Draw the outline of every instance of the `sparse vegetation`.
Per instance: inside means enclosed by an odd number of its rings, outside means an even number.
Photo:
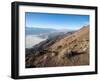
[[[62,48],[61,44],[59,47],[58,45],[58,49],[61,49]]]
[[[85,25],[85,27],[75,32],[68,35],[66,34],[63,35],[65,36],[60,35],[62,36],[58,36],[55,38],[49,39],[43,42],[42,42],[36,46],[35,45],[35,49],[31,48],[33,49],[26,49],[26,68],[30,68],[43,67],[49,67],[64,66],[69,66],[88,65],[89,63],[89,27],[86,27]]]

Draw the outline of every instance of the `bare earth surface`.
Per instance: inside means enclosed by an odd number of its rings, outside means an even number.
[[[69,35],[66,34],[62,36],[58,36],[52,39],[47,40],[40,43],[33,48],[29,49],[26,49],[26,61],[25,59],[26,64],[26,68],[42,67],[49,67],[64,66],[76,66],[85,65],[89,65],[89,27],[87,26],[82,27],[80,30],[79,30],[69,34]]]

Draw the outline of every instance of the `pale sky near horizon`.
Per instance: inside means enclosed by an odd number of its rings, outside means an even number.
[[[85,25],[89,25],[89,15],[81,15],[67,14],[58,14],[44,13],[38,13],[30,12],[26,12],[25,15],[25,23],[26,25],[24,26],[29,27],[46,28],[61,29],[74,29],[72,30],[77,29],[78,29]]]

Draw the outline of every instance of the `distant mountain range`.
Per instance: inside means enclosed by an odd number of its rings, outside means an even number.
[[[41,42],[33,47],[34,48],[26,49],[26,68],[44,67],[48,67],[65,66],[70,66],[85,65],[89,65],[89,26],[83,26],[82,28],[76,31],[72,31],[65,33],[59,34],[54,37],[49,38],[46,40],[42,42]],[[44,32],[49,31],[47,30],[43,30]],[[36,30],[36,34],[38,32],[37,28]],[[53,31],[55,30],[50,30]]]
[[[27,35],[31,35],[29,34],[34,35],[43,34],[47,33],[56,32],[57,30],[56,29],[44,28],[39,28],[31,27],[27,27],[25,28],[26,34]]]
[[[49,38],[54,37],[58,35],[59,35],[70,32],[72,30],[60,30],[48,28],[42,28],[30,27],[26,27],[25,30],[25,34],[28,35],[35,35],[42,38]]]

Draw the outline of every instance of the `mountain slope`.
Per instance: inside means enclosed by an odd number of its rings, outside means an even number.
[[[88,65],[89,63],[89,27],[87,26],[85,26],[79,30],[75,32],[71,32],[66,34],[60,35],[51,39],[49,39],[40,43],[31,49],[26,49],[26,66],[27,68],[36,67],[49,67],[64,66],[68,66],[83,65]]]

